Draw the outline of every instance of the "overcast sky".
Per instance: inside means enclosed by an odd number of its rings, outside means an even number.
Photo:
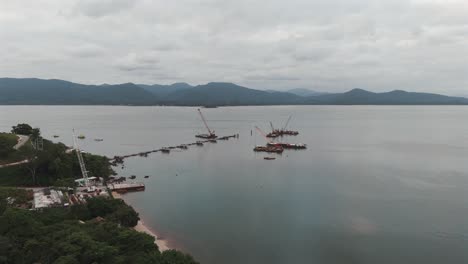
[[[462,0],[244,0],[154,0],[20,0],[0,0],[0,77],[17,77],[59,78],[82,83],[162,83],[184,82],[199,84],[215,81],[233,82],[254,88],[271,89],[308,88],[323,91],[344,91],[356,87],[377,91],[397,89],[434,92],[455,95],[468,95],[468,1]]]

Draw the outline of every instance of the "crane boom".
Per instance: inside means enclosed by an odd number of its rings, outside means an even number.
[[[274,127],[271,121],[270,120],[270,125],[273,133],[275,131]]]
[[[85,184],[85,187],[89,187],[89,183],[88,176],[84,161],[81,151],[77,143],[74,128],[73,130],[73,139],[75,151],[76,152],[80,167]]]
[[[284,127],[283,128],[284,131],[288,125],[290,121],[292,116],[288,116],[290,117],[286,120],[288,121],[286,122]]]
[[[207,129],[209,134],[212,135],[213,133],[210,129],[200,109],[198,109],[198,111],[206,128]]]
[[[271,142],[271,141],[261,129],[257,126],[255,126],[256,130],[268,141],[266,142]]]

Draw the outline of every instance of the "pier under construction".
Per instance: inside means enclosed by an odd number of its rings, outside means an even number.
[[[191,146],[202,146],[206,143],[215,143],[219,140],[227,140],[232,139],[239,138],[239,134],[234,135],[219,137],[216,139],[212,139],[200,140],[195,142],[184,144],[182,144],[174,146],[164,147],[157,149],[131,154],[119,156],[115,156],[112,158],[110,160],[111,165],[116,166],[123,163],[125,159],[133,157],[146,157],[150,154],[159,152],[168,154],[173,150],[177,149],[182,150],[186,150]]]

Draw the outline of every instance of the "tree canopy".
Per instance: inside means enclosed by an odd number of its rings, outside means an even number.
[[[196,264],[192,257],[175,250],[160,252],[154,242],[154,237],[136,231],[127,227],[133,226],[138,219],[138,214],[121,200],[106,198],[91,198],[86,205],[78,205],[67,208],[51,208],[40,211],[25,210],[8,207],[2,213],[0,210],[0,263],[97,263],[129,263]],[[100,221],[94,220],[97,216],[105,218]]]
[[[15,135],[6,133],[0,133],[0,159],[6,158],[15,151],[13,148],[16,144],[17,142],[17,138]]]
[[[9,155],[10,159],[15,158],[15,161],[26,160],[31,161],[22,165],[8,168],[0,168],[0,185],[26,185],[37,185],[48,186],[52,185],[57,186],[72,187],[74,183],[74,179],[81,178],[81,172],[75,151],[69,152],[68,147],[61,143],[54,143],[45,139],[43,141],[43,150],[33,149],[29,143],[13,153],[15,155]],[[89,176],[94,176],[106,179],[110,176],[115,174],[106,157],[102,156],[85,153],[83,157],[85,161]]]
[[[11,132],[15,134],[22,135],[30,135],[33,133],[33,129],[30,125],[25,123],[22,123],[15,126],[13,126]]]

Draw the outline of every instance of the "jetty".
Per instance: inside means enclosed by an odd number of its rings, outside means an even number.
[[[109,160],[111,164],[111,165],[116,166],[123,163],[125,159],[133,157],[147,157],[149,154],[154,153],[160,152],[162,153],[169,154],[171,150],[177,149],[182,150],[186,150],[191,146],[202,146],[206,143],[216,143],[218,139],[219,140],[227,140],[232,139],[239,138],[239,134],[234,134],[234,135],[218,137],[217,139],[212,139],[200,140],[186,144],[179,144],[175,146],[171,146],[163,147],[157,149],[145,151],[137,153],[125,155],[117,156],[115,156]]]

